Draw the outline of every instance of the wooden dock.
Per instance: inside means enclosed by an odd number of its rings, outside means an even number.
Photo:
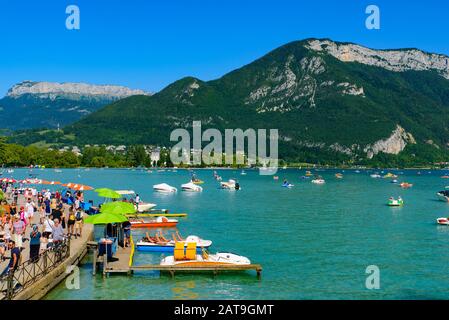
[[[169,272],[173,278],[176,272],[184,272],[188,273],[199,272],[213,272],[214,275],[216,275],[220,272],[245,271],[251,270],[255,270],[258,278],[260,279],[262,271],[262,266],[258,264],[250,264],[248,265],[237,265],[205,266],[200,266],[196,267],[179,265],[177,266],[149,265],[131,266],[130,269],[132,271],[147,271],[151,270],[163,272]]]

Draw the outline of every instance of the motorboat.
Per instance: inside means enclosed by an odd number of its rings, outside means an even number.
[[[414,185],[407,182],[403,182],[399,184],[400,187],[405,188],[410,188]]]
[[[129,222],[131,223],[131,227],[134,228],[153,228],[172,227],[176,227],[178,220],[174,219],[169,219],[164,216],[160,216],[153,220],[147,220],[136,218],[129,218]]]
[[[136,243],[136,247],[138,251],[153,252],[169,252],[173,253],[175,246],[176,240],[171,240],[167,242],[161,241],[158,242],[158,237],[151,237],[151,239],[144,237],[142,240]],[[212,240],[204,240],[194,235],[189,235],[183,242],[186,249],[189,243],[195,243],[197,248],[197,253],[201,253],[203,248],[205,249],[209,248],[212,244]]]
[[[166,193],[170,193],[177,192],[177,188],[176,188],[165,183],[160,183],[162,184],[153,185],[153,190],[159,192]]]
[[[337,179],[342,179],[343,177],[344,176],[340,173],[336,173],[335,176]]]
[[[440,200],[447,202],[449,202],[449,190],[445,190],[437,192],[437,195]]]
[[[203,250],[202,249],[202,254],[197,254],[197,247],[196,243],[187,243],[187,247],[184,242],[175,242],[174,256],[168,256],[162,259],[160,265],[163,266],[181,266],[193,268],[198,268],[216,266],[228,266],[247,265],[251,264],[250,260],[246,257],[231,253],[225,253],[219,252],[215,254],[210,254]]]
[[[387,173],[387,174],[382,177],[384,178],[397,178],[398,176],[391,173]]]
[[[449,179],[449,175],[445,175],[441,176],[441,178],[445,179]]]
[[[394,184],[398,183],[398,180],[397,179],[394,179],[390,182]]]
[[[191,182],[186,183],[181,185],[182,191],[199,192],[203,191],[203,189],[202,187],[197,185],[191,181]]]
[[[241,172],[241,175],[247,175],[247,174],[243,169]]]
[[[388,200],[387,205],[390,206],[396,207],[401,206],[403,206],[404,203],[402,198],[400,197],[397,199],[395,199],[392,197]]]
[[[324,184],[325,182],[325,180],[321,178],[315,178],[317,179],[313,179],[311,182],[311,183],[318,184]]]
[[[305,176],[310,177],[308,176],[312,176],[312,175],[311,171],[306,171]]]
[[[233,179],[229,179],[228,182],[220,182],[220,188],[223,189],[234,190],[238,190],[240,189],[240,185]]]
[[[142,201],[137,205],[133,199],[136,195],[135,191],[131,190],[117,190],[116,192],[129,201],[132,201],[137,212],[145,212],[149,211],[155,207],[156,207],[156,204],[152,203],[142,202]]]
[[[373,178],[381,178],[381,175],[377,174],[371,174],[370,177]]]
[[[449,225],[449,218],[441,217],[439,218],[437,218],[437,223],[441,225]]]

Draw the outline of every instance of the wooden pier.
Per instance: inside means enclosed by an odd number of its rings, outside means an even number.
[[[151,270],[170,273],[173,278],[176,272],[183,272],[187,273],[200,272],[212,272],[215,276],[220,272],[245,271],[251,270],[255,270],[258,278],[261,278],[262,269],[261,265],[257,264],[250,264],[248,265],[232,265],[210,266],[199,266],[195,267],[191,266],[185,266],[179,265],[175,266],[153,265],[148,265],[132,266],[129,268],[133,271],[147,271]]]

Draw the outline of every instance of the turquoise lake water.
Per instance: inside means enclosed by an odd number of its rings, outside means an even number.
[[[316,185],[300,178],[306,171],[297,169],[279,170],[279,181],[274,181],[272,176],[260,176],[256,170],[246,170],[247,175],[241,176],[239,170],[218,170],[223,179],[237,178],[242,186],[240,191],[220,190],[211,170],[196,170],[197,176],[205,181],[203,193],[156,194],[152,189],[153,184],[165,182],[177,187],[189,180],[190,174],[187,170],[148,173],[140,170],[84,169],[63,170],[61,174],[48,169],[34,171],[39,178],[83,183],[97,187],[109,187],[117,189],[134,189],[146,201],[157,203],[159,208],[168,208],[172,212],[188,212],[188,218],[179,218],[178,228],[183,237],[192,234],[214,241],[210,252],[226,251],[244,255],[263,266],[262,280],[258,280],[253,272],[212,275],[176,275],[175,279],[157,272],[139,272],[130,277],[116,275],[103,279],[101,275],[92,276],[90,258],[86,258],[80,268],[80,290],[68,290],[63,282],[47,295],[45,299],[449,299],[449,226],[438,226],[435,221],[436,217],[449,216],[449,203],[438,201],[435,193],[449,184],[449,180],[440,178],[446,171],[421,170],[421,174],[411,170],[388,171],[400,174],[398,180],[415,184],[412,188],[405,190],[385,179],[372,179],[369,175],[373,171],[344,170],[344,179],[339,180],[334,177],[335,170],[318,171],[326,180],[326,185]],[[365,287],[366,267],[374,264],[380,268],[380,290],[369,290]],[[159,263],[162,254],[136,253],[134,264]],[[389,196],[403,196],[405,207],[395,208],[385,206]],[[296,186],[289,190],[281,187],[283,177]],[[21,178],[28,174],[28,170],[16,170],[14,177]],[[86,198],[98,201],[92,192],[87,192]],[[142,233],[134,232],[134,239],[140,238]]]

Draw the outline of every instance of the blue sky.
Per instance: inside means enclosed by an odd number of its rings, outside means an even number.
[[[182,76],[194,76],[204,80],[213,79],[254,60],[275,48],[285,43],[310,37],[329,38],[336,40],[354,42],[374,48],[416,47],[428,51],[449,54],[449,1],[443,0],[409,1],[361,0],[310,1],[292,0],[129,0],[70,0],[44,1],[0,0],[0,97],[14,84],[23,80],[117,84],[156,92]],[[365,28],[365,9],[370,3],[379,6],[381,13],[381,30],[369,30]],[[66,15],[65,10],[70,3],[80,7],[81,19],[81,30],[67,30],[65,26]]]

